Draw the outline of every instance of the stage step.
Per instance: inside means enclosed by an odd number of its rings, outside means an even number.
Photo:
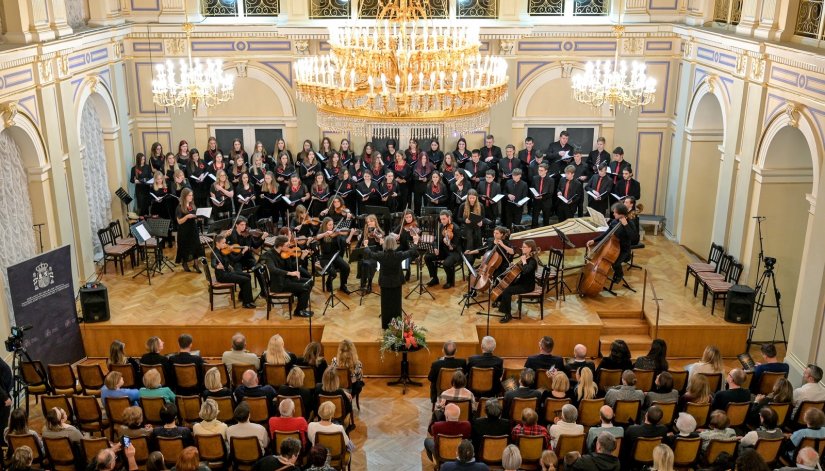
[[[603,319],[603,326],[601,330],[601,336],[613,336],[621,338],[626,335],[637,335],[648,332],[649,326],[646,320],[637,318],[609,318],[607,319]]]
[[[647,354],[652,340],[645,330],[644,334],[626,334],[615,335],[613,334],[600,336],[601,352],[603,356],[609,356],[611,343],[617,339],[621,339],[625,341],[631,351],[631,357],[636,358]]]
[[[597,313],[601,319],[644,319],[644,316],[642,312],[638,310],[599,310]]]

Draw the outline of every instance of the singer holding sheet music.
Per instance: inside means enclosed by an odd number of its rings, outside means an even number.
[[[507,228],[511,228],[514,223],[520,225],[525,204],[529,201],[529,191],[527,183],[522,180],[523,171],[519,168],[514,168],[511,174],[511,178],[504,183],[505,202],[502,209],[502,225]]]
[[[575,167],[569,164],[565,169],[565,179],[560,182],[557,194],[557,215],[560,223],[575,216],[579,201],[583,198],[583,189],[582,185],[575,177]]]
[[[190,269],[188,264],[190,260],[195,260],[205,254],[201,245],[197,230],[197,225],[196,206],[194,202],[194,193],[190,188],[185,188],[181,191],[180,202],[175,211],[175,217],[178,224],[177,235],[177,246],[176,263],[181,263],[184,271],[189,273]],[[193,263],[194,272],[201,273],[197,263]]]
[[[448,200],[448,192],[446,187],[441,180],[441,175],[438,171],[434,171],[430,177],[430,181],[425,191],[425,198],[424,205],[436,207],[445,206]]]
[[[539,227],[539,216],[541,215],[543,219],[543,225],[548,225],[553,211],[553,204],[556,182],[548,175],[549,169],[549,165],[545,162],[537,166],[537,175],[533,176],[531,191],[533,198],[533,210],[531,227],[535,228]]]
[[[134,184],[136,205],[136,211],[139,216],[143,216],[147,215],[149,207],[149,186],[152,181],[152,172],[144,153],[137,153],[135,160],[135,164],[132,168],[130,174],[130,182]]]
[[[212,180],[209,177],[208,165],[201,159],[198,149],[194,148],[190,150],[190,155],[186,170],[189,180],[195,196],[194,199],[196,205],[200,207],[204,207],[208,205],[208,199],[209,187]]]
[[[398,251],[398,238],[394,233],[378,239],[383,248],[383,252],[374,251],[370,246],[364,248],[366,257],[377,262],[380,266],[378,283],[381,289],[381,323],[382,329],[387,329],[392,319],[402,316],[402,298],[401,287],[404,281],[403,276],[403,262],[409,259],[416,258],[418,253],[417,246],[420,237],[416,232],[412,236],[413,245],[409,251]]]
[[[607,168],[608,166],[606,162],[602,162],[598,169],[598,173],[592,176],[588,183],[586,184],[585,189],[588,195],[588,206],[596,210],[602,214],[606,214],[609,206],[609,197],[613,187],[612,179],[607,174]]]
[[[499,202],[503,197],[500,185],[495,180],[496,175],[494,170],[490,169],[485,172],[485,179],[478,184],[477,191],[478,191],[485,210],[485,218],[495,222],[498,215]]]
[[[460,205],[456,214],[461,230],[462,237],[464,240],[464,248],[467,250],[473,250],[481,244],[481,230],[483,225],[484,211],[476,190],[470,189],[467,194],[466,201]]]

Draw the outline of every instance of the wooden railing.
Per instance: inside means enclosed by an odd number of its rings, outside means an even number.
[[[643,278],[642,297],[642,312],[645,316],[650,308],[651,314],[655,311],[655,320],[653,338],[658,338],[658,333],[660,314],[660,302],[662,299],[658,297],[656,291],[652,278],[648,276],[648,270],[644,268]],[[648,301],[648,288],[650,291],[651,298]]]

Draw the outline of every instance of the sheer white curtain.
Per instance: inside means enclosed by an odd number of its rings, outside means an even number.
[[[86,26],[89,16],[88,0],[65,0],[65,4],[67,17],[67,21],[70,27],[77,29]],[[105,1],[103,0],[91,0],[94,1]]]
[[[90,100],[86,102],[81,117],[80,142],[83,147],[82,158],[82,164],[89,209],[92,236],[94,247],[94,256],[96,260],[102,258],[103,254],[97,235],[98,230],[107,226],[112,219],[111,214],[111,194],[108,187],[108,180],[102,127],[98,114]]]

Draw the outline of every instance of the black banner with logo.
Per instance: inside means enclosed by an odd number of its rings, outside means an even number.
[[[12,266],[7,269],[12,306],[15,318],[15,324],[20,328],[31,325],[31,329],[24,331],[22,343],[33,360],[40,360],[45,364],[73,363],[85,357],[85,353],[78,323],[72,275],[70,246],[64,246]]]

